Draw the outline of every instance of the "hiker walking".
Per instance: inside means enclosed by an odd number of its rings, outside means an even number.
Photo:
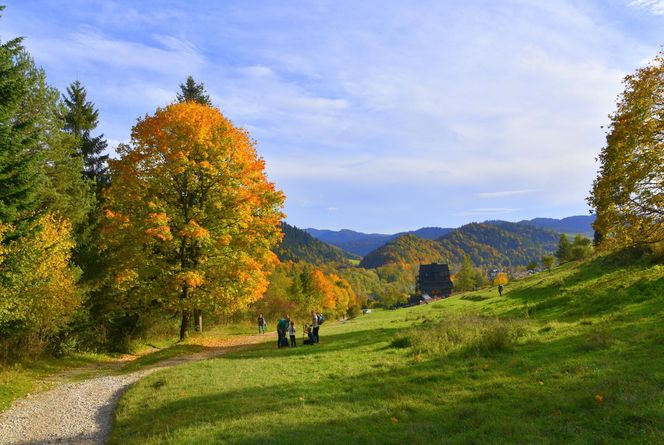
[[[296,347],[296,331],[295,324],[293,320],[291,320],[289,324],[288,333],[289,331],[290,339],[290,347]]]
[[[266,322],[264,317],[263,314],[260,314],[258,318],[258,324],[259,334],[265,334],[265,332]]]
[[[315,310],[312,310],[311,314],[312,324],[311,322],[312,329],[312,333],[315,343],[319,343],[319,316]]]

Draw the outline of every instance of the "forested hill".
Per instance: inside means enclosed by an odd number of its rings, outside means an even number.
[[[447,261],[447,258],[443,256],[443,252],[442,245],[438,242],[421,238],[411,234],[407,234],[392,240],[383,246],[371,252],[362,259],[360,266],[368,269],[375,268],[388,264],[402,263],[407,264],[425,263]]]
[[[368,254],[359,265],[363,267],[373,268],[392,263],[403,263],[412,264],[441,261],[460,265],[465,254],[469,255],[474,264],[479,265],[500,267],[514,265],[524,265],[531,261],[539,260],[542,255],[551,253],[555,250],[559,237],[557,233],[547,229],[543,229],[527,224],[497,221],[492,223],[472,223],[461,227],[433,241],[420,238],[413,235],[405,235],[396,239]]]
[[[339,248],[325,243],[316,239],[303,230],[282,222],[282,229],[284,237],[280,246],[274,250],[281,261],[302,261],[317,265],[328,262],[333,262],[342,263],[355,256],[343,251]]]
[[[559,239],[559,234],[551,230],[539,228],[528,224],[498,221],[491,223],[473,223],[465,225],[437,240],[443,247],[452,263],[460,262],[464,254],[468,254],[476,265],[498,266],[525,265],[531,261],[538,261],[542,255],[549,254],[555,250]]]

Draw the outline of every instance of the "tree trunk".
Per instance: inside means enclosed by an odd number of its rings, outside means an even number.
[[[188,333],[188,328],[190,315],[190,311],[186,309],[183,309],[182,314],[182,319],[180,331],[180,340],[184,340],[187,337]]]
[[[202,310],[198,309],[194,309],[194,315],[195,329],[198,333],[203,331],[203,317]]]
[[[189,288],[185,285],[182,290],[182,319],[180,331],[180,340],[184,340],[187,336],[188,331],[190,314],[190,310],[186,308],[187,298],[188,300],[188,294]]]

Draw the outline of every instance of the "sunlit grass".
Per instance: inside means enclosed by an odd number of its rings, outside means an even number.
[[[656,359],[664,355],[664,267],[642,263],[624,266],[613,258],[600,258],[581,265],[572,264],[510,284],[502,298],[494,288],[457,296],[433,304],[394,311],[376,311],[344,323],[327,322],[321,329],[320,345],[277,350],[272,342],[211,360],[159,372],[139,382],[122,398],[111,443],[254,444],[369,443],[664,443],[664,361]]]

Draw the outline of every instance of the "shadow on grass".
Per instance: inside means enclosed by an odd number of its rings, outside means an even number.
[[[302,336],[297,339],[297,347],[291,348],[277,348],[276,340],[261,344],[246,350],[242,353],[227,356],[226,359],[235,360],[243,360],[248,358],[269,357],[292,357],[323,354],[328,354],[383,342],[391,341],[396,333],[402,329],[395,328],[381,328],[370,330],[359,330],[347,333],[327,334],[321,330],[320,343],[313,345],[304,345]]]

